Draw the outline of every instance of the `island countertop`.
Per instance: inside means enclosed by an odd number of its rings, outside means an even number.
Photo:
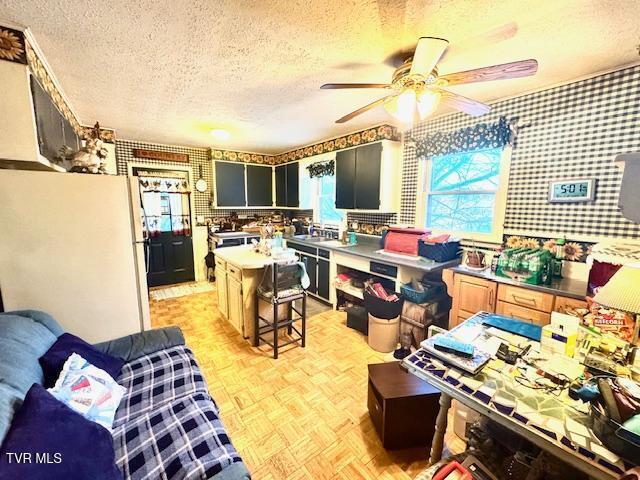
[[[587,294],[587,282],[583,280],[567,278],[554,279],[550,285],[536,285],[520,282],[507,277],[499,276],[491,272],[490,268],[480,271],[469,269],[462,265],[451,268],[454,273],[468,275],[488,280],[499,283],[507,284],[555,295],[583,300]]]
[[[238,246],[215,249],[215,256],[229,263],[242,269],[261,269],[268,265],[273,263],[272,257],[259,253],[255,252],[252,245],[242,245]]]

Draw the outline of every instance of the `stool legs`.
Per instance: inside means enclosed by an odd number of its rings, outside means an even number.
[[[274,335],[273,340],[273,352],[274,359],[278,359],[278,338],[279,332],[278,323],[279,317],[278,306],[279,306],[277,302],[274,302],[274,306],[273,335]]]
[[[254,327],[253,344],[254,348],[259,346],[259,335],[260,317],[259,313],[260,303],[260,299],[257,299],[256,308],[255,307]]]
[[[307,295],[305,294],[302,298],[302,308],[301,323],[302,321],[301,330],[301,347],[303,348],[305,347],[306,339],[306,305]]]

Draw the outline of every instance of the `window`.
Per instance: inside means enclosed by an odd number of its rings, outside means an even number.
[[[426,227],[435,230],[460,233],[475,234],[480,237],[501,235],[497,227],[502,220],[503,208],[499,209],[498,198],[505,194],[501,189],[501,179],[505,174],[503,166],[503,148],[484,150],[444,155],[431,158],[427,168],[428,185],[425,198],[426,204],[425,213]]]
[[[318,202],[316,207],[318,211],[318,219],[321,224],[339,224],[343,218],[343,214],[335,209],[336,175],[326,175],[321,177],[316,178],[318,185]]]

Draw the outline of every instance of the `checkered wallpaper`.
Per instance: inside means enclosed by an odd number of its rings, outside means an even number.
[[[347,220],[350,224],[355,221],[361,224],[384,225],[391,225],[397,223],[397,213],[370,213],[348,212],[347,216]]]
[[[209,216],[211,211],[209,202],[211,197],[210,191],[202,193],[197,191],[194,187],[195,182],[198,178],[199,174],[199,166],[202,166],[203,177],[207,182],[209,189],[211,189],[213,182],[212,167],[209,158],[209,148],[195,148],[178,146],[174,146],[116,139],[116,156],[118,172],[119,175],[127,175],[128,171],[127,165],[132,162],[138,164],[148,165],[149,168],[158,167],[169,169],[172,168],[184,168],[186,164],[183,162],[173,162],[138,158],[134,157],[133,152],[135,148],[156,150],[175,153],[180,153],[189,155],[189,165],[193,172],[194,178],[189,179],[191,185],[195,208],[195,216]]]
[[[439,130],[451,131],[470,126],[478,122],[494,122],[501,114],[510,119],[515,117],[532,124],[520,131],[513,151],[506,207],[505,234],[526,231],[549,232],[577,239],[583,236],[623,238],[640,237],[640,226],[622,217],[617,206],[618,196],[622,173],[613,163],[614,156],[619,153],[640,151],[640,66],[635,66],[596,77],[503,101],[492,104],[492,111],[479,119],[462,114],[454,114],[421,124],[406,133],[406,137],[418,138]],[[593,177],[598,179],[595,202],[591,204],[551,204],[547,202],[549,181],[567,179],[578,177]],[[403,179],[400,222],[413,224],[415,215],[418,164],[413,146],[406,146],[404,150]]]

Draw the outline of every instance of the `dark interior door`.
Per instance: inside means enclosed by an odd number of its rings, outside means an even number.
[[[381,153],[382,145],[379,143],[375,143],[356,148],[355,171],[355,209],[379,209],[380,205],[380,179]]]
[[[356,156],[355,149],[350,149],[337,152],[336,157],[336,208],[341,209],[353,209],[355,206],[355,191],[356,169]]]
[[[217,203],[218,207],[225,207],[246,206],[245,177],[245,166],[241,163],[235,163],[216,161],[215,171],[216,181]]]
[[[286,195],[286,165],[275,167],[275,176],[276,198],[276,206],[282,207],[287,206]]]
[[[299,207],[299,166],[298,162],[286,164],[286,198],[287,196],[286,206],[291,207]]]
[[[300,254],[301,261],[305,266],[308,275],[310,280],[310,285],[308,291],[312,293],[317,293],[317,259],[308,255]]]
[[[171,232],[161,232],[158,236],[151,238],[149,244],[149,261],[147,278],[148,286],[151,287],[186,282],[194,280],[193,248],[191,236],[183,235],[175,235]]]
[[[321,297],[327,300],[329,299],[329,284],[330,286],[329,277],[329,261],[322,259],[318,259],[317,276],[317,294]]]
[[[189,225],[193,225],[188,197],[183,197],[182,194],[165,192],[160,194],[159,224],[156,230],[157,234],[153,236],[149,236],[146,247],[148,251],[147,264],[147,282],[150,287],[187,282],[195,280],[193,253],[193,246],[191,233],[174,233],[172,226],[174,217],[187,217]],[[155,172],[161,173],[164,178],[170,178],[171,173],[175,173],[176,179],[180,178],[184,179],[184,173],[133,167],[133,175],[143,175],[151,178]],[[141,202],[143,209],[143,215],[152,215],[153,209],[148,205],[152,198],[141,192]],[[172,195],[174,208],[172,209]],[[147,222],[151,218],[147,216]]]
[[[249,206],[272,206],[272,168],[267,166],[247,165],[247,198]]]

